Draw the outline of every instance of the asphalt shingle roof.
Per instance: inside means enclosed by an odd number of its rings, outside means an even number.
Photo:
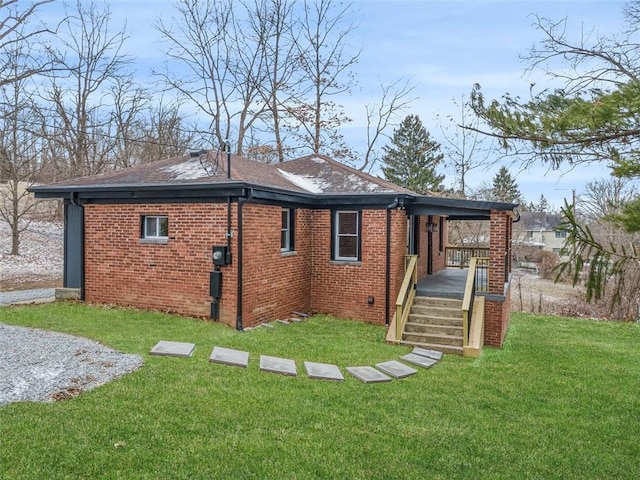
[[[381,193],[414,193],[408,190],[381,179],[354,169],[321,155],[311,155],[287,162],[272,164],[265,164],[234,155],[231,156],[231,178],[227,178],[227,155],[219,152],[209,151],[201,156],[186,155],[93,176],[77,178],[49,185],[49,187],[103,187],[132,185],[192,184],[196,183],[217,184],[232,181],[241,181],[263,186],[274,187],[292,191],[322,194]]]

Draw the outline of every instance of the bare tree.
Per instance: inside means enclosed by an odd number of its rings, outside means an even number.
[[[236,140],[236,152],[242,155],[245,136],[267,108],[261,89],[266,75],[264,65],[265,32],[245,28],[246,16],[236,12],[246,5],[228,0],[176,0],[175,5],[176,14],[171,25],[159,18],[155,27],[163,36],[167,46],[164,52],[168,59],[163,72],[155,71],[164,81],[169,88],[178,92],[194,104],[209,119],[212,145],[221,146],[235,134]]]
[[[447,116],[448,124],[439,123],[444,138],[443,147],[448,161],[454,169],[456,175],[457,191],[464,199],[467,194],[467,174],[472,170],[483,167],[488,165],[490,156],[494,152],[492,139],[478,132],[480,119],[474,115],[470,105],[463,95],[460,100],[453,99],[453,103],[459,110],[459,117]]]
[[[18,72],[23,70],[22,60],[28,57],[28,44],[14,44],[13,61],[13,69],[9,71],[17,80],[0,86],[0,177],[3,181],[0,185],[0,217],[8,223],[12,234],[11,255],[19,255],[20,235],[30,224],[30,214],[36,206],[36,202],[27,190],[34,183],[39,167],[40,138],[34,131],[34,120],[39,115],[32,96],[33,88],[26,87],[31,77],[19,77]]]
[[[409,80],[399,79],[387,85],[381,85],[381,94],[380,101],[366,106],[367,134],[367,147],[362,162],[358,167],[361,171],[370,171],[382,157],[381,153],[377,148],[377,144],[381,137],[390,138],[385,132],[390,126],[397,126],[401,118],[400,116],[415,99],[412,95],[415,85],[410,84]]]
[[[113,99],[113,110],[111,114],[111,121],[107,130],[109,138],[115,141],[113,156],[114,168],[127,168],[139,162],[140,154],[140,142],[136,139],[140,134],[143,120],[142,116],[144,111],[149,105],[151,98],[150,94],[140,86],[135,84],[131,77],[115,77],[115,83],[111,89],[111,95]]]
[[[34,133],[34,122],[38,115],[31,93],[35,88],[30,81],[35,76],[51,69],[51,64],[43,59],[41,53],[45,50],[44,42],[50,31],[44,24],[31,25],[31,21],[40,7],[52,0],[36,1],[27,6],[15,0],[0,2],[0,217],[8,223],[12,233],[11,254],[19,255],[20,233],[29,226],[30,219],[29,214],[35,207],[36,203],[27,190],[34,182],[40,165],[38,156],[41,149],[38,133]]]
[[[353,54],[348,52],[348,41],[356,26],[348,19],[352,18],[351,4],[344,4],[329,0],[305,0],[300,24],[299,53],[299,69],[300,81],[308,84],[308,90],[290,106],[288,112],[295,120],[295,125],[290,125],[305,147],[316,153],[328,153],[339,158],[351,158],[355,155],[345,144],[338,128],[351,121],[341,106],[332,99],[349,91],[355,83],[351,69],[356,63],[359,57],[359,51]]]
[[[0,87],[23,80],[51,69],[51,64],[41,61],[28,64],[16,69],[11,55],[5,55],[6,52],[12,52],[22,48],[25,44],[29,44],[31,49],[35,48],[42,39],[43,35],[51,33],[51,31],[46,25],[40,24],[34,27],[29,24],[40,7],[55,0],[39,0],[26,5],[24,1],[12,0],[0,1],[0,55]],[[33,58],[33,50],[22,52]]]
[[[586,184],[584,192],[580,194],[576,206],[582,217],[592,223],[610,222],[616,214],[620,213],[622,207],[637,197],[638,193],[637,189],[631,180],[623,178],[609,177],[611,178],[595,180]]]
[[[195,138],[194,129],[185,126],[185,118],[180,114],[181,105],[180,101],[168,102],[161,96],[154,105],[150,105],[145,114],[146,118],[141,124],[138,135],[139,151],[139,156],[137,160],[141,163],[147,163],[181,154],[188,150]]]
[[[270,163],[274,153],[279,163],[286,159],[286,147],[285,143],[286,129],[286,105],[290,103],[300,95],[300,82],[294,81],[297,65],[297,47],[298,35],[293,23],[294,2],[290,0],[257,0],[254,5],[254,13],[249,16],[249,23],[255,36],[263,35],[264,41],[264,63],[266,73],[261,91],[261,95],[265,102],[268,116],[265,128],[267,135],[273,134],[275,146],[271,147],[267,144],[256,140],[247,151],[248,156]]]
[[[59,36],[60,48],[51,51],[53,60],[60,71],[51,77],[51,82],[44,93],[45,100],[53,106],[51,141],[58,143],[65,152],[68,176],[88,175],[98,173],[113,166],[113,154],[116,144],[109,132],[114,101],[112,86],[120,80],[128,78],[126,68],[131,60],[120,52],[127,37],[124,28],[112,33],[110,25],[111,14],[108,8],[100,9],[94,1],[88,2],[77,1],[73,8],[68,6]],[[125,96],[124,92],[116,88],[115,92],[121,96]],[[121,81],[120,86],[129,84]]]

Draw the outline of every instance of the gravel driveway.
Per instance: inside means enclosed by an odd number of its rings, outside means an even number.
[[[55,298],[55,288],[42,288],[40,289],[10,291],[0,291],[0,306],[8,305],[18,303],[40,301],[53,301]]]
[[[118,377],[140,368],[144,362],[140,355],[124,354],[85,338],[37,329],[0,324],[0,406],[13,402],[24,401],[38,401],[47,402],[67,399],[106,383]]]

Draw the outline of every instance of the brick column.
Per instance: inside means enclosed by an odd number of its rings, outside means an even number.
[[[512,220],[508,212],[500,211],[492,211],[490,222],[490,252],[489,275],[489,292],[485,305],[485,344],[500,347],[504,341],[509,325],[510,303],[510,287],[505,289],[505,283],[508,279],[511,262],[511,226]]]

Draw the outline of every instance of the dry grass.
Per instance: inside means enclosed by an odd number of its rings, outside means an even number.
[[[581,286],[574,287],[569,283],[556,283],[552,280],[543,279],[532,273],[522,270],[513,270],[511,290],[512,311],[548,315],[606,319],[611,318],[611,310],[609,304],[605,301],[598,303],[587,303],[585,299],[585,289]]]

